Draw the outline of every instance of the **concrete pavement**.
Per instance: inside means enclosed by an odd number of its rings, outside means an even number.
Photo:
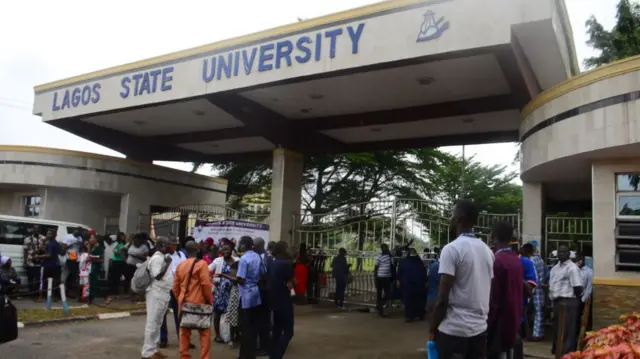
[[[288,358],[324,359],[425,359],[424,343],[428,330],[428,325],[424,322],[405,324],[399,315],[389,319],[380,318],[370,313],[341,312],[324,309],[313,310],[308,307],[297,308],[295,335],[287,355]],[[0,346],[0,357],[5,358],[4,353],[16,353],[15,358],[26,359],[85,359],[140,358],[145,322],[145,317],[131,317],[120,319],[75,323],[35,328],[21,329],[18,340]],[[233,350],[224,345],[213,343],[211,357],[218,359],[237,359],[237,350]],[[163,351],[172,359],[178,359],[177,338],[170,320],[170,346]],[[193,339],[194,345],[199,341],[196,333]],[[197,357],[197,349],[191,353]]]

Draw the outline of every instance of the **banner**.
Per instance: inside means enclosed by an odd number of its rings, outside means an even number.
[[[197,221],[191,232],[192,237],[199,243],[209,238],[214,239],[214,244],[219,245],[221,238],[226,238],[237,241],[243,236],[248,236],[254,239],[257,237],[261,237],[267,244],[269,240],[269,225],[260,223],[232,220],[224,220],[215,222]]]

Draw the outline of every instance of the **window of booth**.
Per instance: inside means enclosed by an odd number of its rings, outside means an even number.
[[[640,271],[640,174],[636,173],[622,173],[616,175],[616,228],[615,232],[616,250],[616,270],[621,271]]]

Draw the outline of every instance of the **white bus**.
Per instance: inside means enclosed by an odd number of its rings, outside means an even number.
[[[23,267],[23,249],[24,239],[31,234],[34,226],[39,226],[41,230],[41,234],[45,235],[48,229],[52,229],[56,231],[57,235],[56,239],[61,242],[67,234],[71,234],[75,230],[79,230],[83,237],[87,234],[90,228],[85,225],[74,223],[49,220],[35,218],[0,215],[0,255],[10,257],[12,261],[12,265],[21,277],[27,277]],[[25,278],[23,278],[23,283],[27,283]]]

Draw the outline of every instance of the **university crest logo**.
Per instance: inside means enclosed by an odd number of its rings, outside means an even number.
[[[416,42],[425,42],[433,40],[441,37],[444,32],[449,29],[450,25],[449,21],[445,21],[445,17],[441,17],[437,20],[434,12],[430,10],[424,14],[424,19]]]

